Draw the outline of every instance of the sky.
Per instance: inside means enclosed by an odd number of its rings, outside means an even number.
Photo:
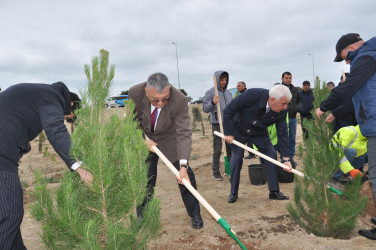
[[[174,87],[183,89],[194,99],[204,96],[205,92],[213,86],[213,75],[216,70],[226,70],[229,74],[229,88],[236,87],[237,81],[244,81],[248,88],[271,88],[275,82],[281,82],[281,74],[286,71],[292,72],[292,83],[300,88],[304,80],[313,81],[314,75],[319,76],[321,80],[338,84],[342,71],[348,72],[350,67],[344,63],[334,63],[336,41],[346,33],[359,33],[365,42],[376,35],[372,29],[376,27],[376,1],[372,0],[357,1],[349,0],[282,1],[272,0],[257,1],[251,0],[228,1],[212,0],[159,0],[152,1],[140,0],[136,1],[120,0],[43,0],[0,0],[0,86],[2,90],[17,83],[51,83],[63,81],[71,91],[77,92],[88,84],[84,71],[84,64],[90,64],[93,56],[98,56],[100,48],[110,52],[110,64],[115,65],[115,74],[111,94],[116,95],[136,84],[146,81],[149,75],[158,72],[165,73]]]

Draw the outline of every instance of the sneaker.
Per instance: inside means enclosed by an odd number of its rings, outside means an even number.
[[[216,181],[222,181],[223,179],[223,178],[219,172],[215,173],[214,172],[213,176]]]

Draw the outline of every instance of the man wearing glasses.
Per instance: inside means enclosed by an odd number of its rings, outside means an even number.
[[[133,86],[129,91],[129,97],[135,104],[135,111],[140,128],[143,132],[151,140],[146,142],[149,148],[156,145],[175,167],[179,172],[181,179],[178,180],[181,195],[187,211],[192,221],[192,228],[203,228],[203,222],[200,213],[200,207],[198,201],[181,182],[183,178],[189,181],[195,189],[197,189],[195,175],[187,163],[190,157],[192,141],[191,137],[192,133],[190,122],[190,117],[187,98],[177,89],[170,84],[168,79],[163,73],[155,73],[150,76],[146,82]],[[150,164],[148,172],[148,193],[144,200],[143,204],[137,208],[137,216],[140,218],[147,203],[152,198],[156,182],[157,174],[158,155],[150,150],[147,162]]]

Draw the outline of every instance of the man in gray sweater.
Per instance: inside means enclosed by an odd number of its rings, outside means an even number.
[[[216,71],[214,75],[216,78],[216,86],[218,91],[218,95],[215,95],[215,91],[214,87],[210,88],[205,94],[203,102],[203,111],[206,113],[210,113],[210,121],[212,125],[213,139],[213,159],[212,163],[213,175],[214,179],[219,181],[223,180],[223,179],[220,173],[220,166],[219,166],[222,147],[222,139],[214,134],[214,130],[220,132],[220,127],[218,118],[217,107],[218,102],[220,106],[221,117],[223,117],[223,111],[227,105],[231,102],[233,98],[231,92],[226,88],[228,87],[229,75],[226,71]],[[229,161],[231,158],[231,150],[228,144],[226,142],[226,150]]]

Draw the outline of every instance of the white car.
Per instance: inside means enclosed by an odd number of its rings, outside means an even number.
[[[111,97],[107,99],[106,102],[106,107],[109,108],[119,108],[120,106],[121,105],[116,102],[117,98],[115,97]]]

